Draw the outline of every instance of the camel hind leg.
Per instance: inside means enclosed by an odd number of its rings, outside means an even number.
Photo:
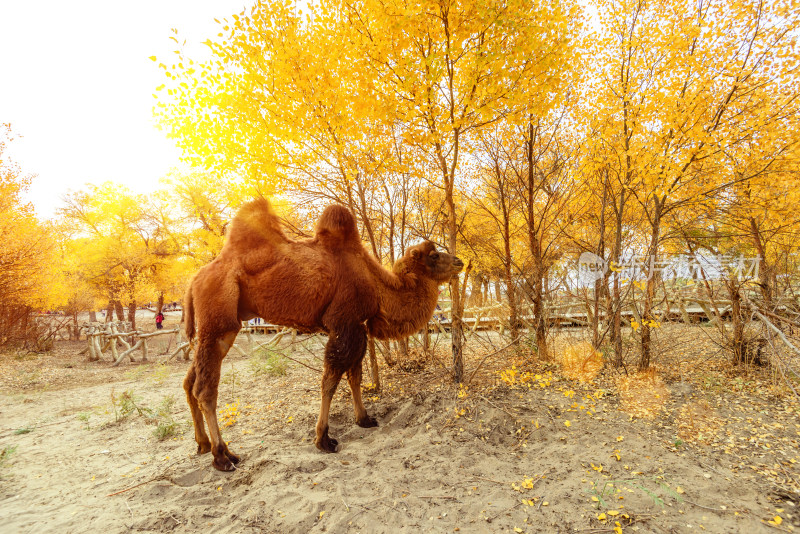
[[[193,390],[196,379],[196,372],[193,361],[184,380],[184,388],[192,416],[195,434],[195,440],[198,445],[197,454],[204,454],[211,451],[211,442],[205,430],[205,425],[203,413],[195,396]]]
[[[329,426],[328,422],[331,402],[339,382],[343,374],[341,370],[334,368],[326,361],[324,367],[321,390],[321,405],[320,412],[316,428],[316,435],[315,444],[317,448],[324,452],[338,452],[339,448],[339,444],[337,440],[329,436]]]
[[[220,378],[222,361],[233,343],[238,332],[234,331],[227,333],[220,338],[207,337],[199,341],[193,366],[196,370],[194,383],[191,392],[201,413],[200,420],[200,432],[203,432],[202,423],[204,417],[209,433],[210,449],[214,458],[211,464],[217,469],[223,471],[232,471],[240,460],[239,456],[231,452],[222,438],[217,418],[217,410],[218,388]],[[198,452],[203,452],[204,443],[198,440]],[[193,411],[193,419],[195,416],[192,401],[190,400],[190,407]],[[198,420],[195,418],[195,427],[197,436]]]

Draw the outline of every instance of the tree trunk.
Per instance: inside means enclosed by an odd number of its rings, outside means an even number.
[[[652,224],[651,242],[648,251],[650,256],[645,258],[645,262],[648,267],[648,275],[642,313],[641,316],[642,321],[641,328],[641,349],[640,360],[638,366],[639,370],[645,370],[650,367],[652,354],[650,321],[654,320],[653,311],[653,306],[655,294],[655,290],[657,283],[660,278],[660,272],[655,267],[658,261],[658,256],[660,233],[661,211],[662,206],[656,198],[656,202]]]
[[[512,262],[511,252],[509,239],[504,236],[505,243],[504,258],[504,273],[509,309],[509,324],[511,339],[516,339],[518,335],[519,323],[518,311],[516,293],[513,276],[511,268]]]
[[[381,385],[380,380],[379,369],[376,355],[376,351],[375,342],[374,338],[370,337],[368,341],[369,358],[370,366],[370,371],[372,383],[375,391],[380,391]]]
[[[463,307],[461,289],[458,275],[450,280],[451,306],[451,343],[453,363],[453,378],[455,383],[461,383],[463,379],[463,371],[464,367],[463,358]],[[457,251],[458,223],[453,193],[454,177],[445,166],[444,170],[445,186],[445,202],[447,206],[448,252],[455,255]]]
[[[68,329],[69,335],[69,340],[79,340],[79,331],[80,333],[78,322],[78,312],[76,311],[71,314],[73,323],[71,328]]]
[[[455,278],[450,281],[451,299],[451,344],[453,359],[453,378],[455,383],[461,383],[463,379],[463,326],[461,308],[462,310],[459,282],[459,278]]]
[[[592,346],[595,350],[599,349],[600,341],[600,337],[599,326],[600,322],[599,318],[600,312],[600,301],[602,297],[602,287],[603,279],[602,278],[595,280],[593,292],[592,313],[591,321],[592,337]]]
[[[746,360],[746,349],[744,337],[744,324],[741,309],[741,296],[737,277],[734,275],[731,279],[726,282],[731,302],[731,316],[732,328],[731,347],[733,355],[733,365],[749,363]]]
[[[534,258],[533,308],[535,327],[535,331],[538,357],[540,361],[547,361],[551,359],[547,345],[547,325],[545,315],[542,260],[541,257]]]
[[[482,307],[484,304],[482,291],[483,285],[483,278],[479,272],[473,275],[472,293],[470,296],[471,305],[477,307]]]
[[[759,272],[759,286],[764,302],[766,308],[771,308],[772,304],[773,292],[771,277],[770,278],[771,267],[767,262],[765,249],[758,226],[754,218],[750,216],[749,220],[755,248],[760,259]]]
[[[624,187],[620,193],[620,202],[618,207],[614,202],[615,216],[615,239],[613,255],[613,294],[612,298],[613,316],[612,333],[615,355],[615,365],[621,368],[624,364],[624,358],[621,329],[622,325],[621,318],[622,306],[620,280],[622,248],[623,222],[623,217],[626,198]]]
[[[595,350],[599,350],[600,340],[600,312],[601,300],[607,293],[608,265],[603,272],[603,276],[595,281],[594,288],[594,295],[592,325],[592,345]],[[605,259],[605,247],[606,213],[608,194],[608,171],[606,169],[604,182],[599,224],[600,235],[597,250],[597,255],[601,258]]]
[[[409,355],[409,339],[410,338],[407,337],[397,340],[397,343],[400,355],[406,359]]]
[[[528,137],[525,141],[527,160],[527,205],[528,243],[534,264],[532,276],[534,325],[538,357],[542,361],[550,360],[546,337],[547,326],[544,314],[544,281],[545,273],[542,243],[535,224],[534,211],[534,195],[536,190],[535,181],[533,145],[534,147],[534,128],[533,123],[529,121],[528,132]]]
[[[128,306],[128,320],[131,324],[131,329],[132,331],[136,330],[136,311],[137,307],[135,299],[131,300]]]

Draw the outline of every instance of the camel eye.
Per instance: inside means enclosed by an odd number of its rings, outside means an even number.
[[[430,256],[433,260],[437,260],[439,258],[439,254],[436,252],[432,252],[430,255]]]

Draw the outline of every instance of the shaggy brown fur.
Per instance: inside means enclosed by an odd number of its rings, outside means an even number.
[[[438,298],[438,287],[460,271],[464,264],[455,256],[437,251],[432,243],[424,242],[408,249],[390,272],[363,248],[353,215],[344,206],[334,205],[327,207],[317,224],[315,238],[296,242],[284,236],[278,219],[265,199],[258,199],[243,206],[231,224],[227,240],[218,257],[199,271],[191,283],[184,302],[184,318],[187,337],[195,340],[196,355],[183,383],[193,418],[198,453],[213,452],[213,467],[227,471],[234,469],[240,458],[231,452],[221,437],[216,414],[221,364],[241,327],[241,322],[257,316],[274,324],[292,327],[305,332],[326,331],[329,337],[325,350],[321,408],[316,430],[316,446],[322,451],[337,452],[339,443],[328,435],[328,419],[331,400],[342,375],[346,373],[352,394],[357,424],[363,427],[377,427],[377,421],[366,413],[361,396],[362,363],[368,334],[381,339],[405,337],[419,330],[432,316]],[[204,420],[208,426],[210,436],[205,433]]]

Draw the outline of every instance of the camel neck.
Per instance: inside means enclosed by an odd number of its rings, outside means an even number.
[[[388,284],[383,281],[379,286],[379,313],[375,321],[371,321],[370,328],[372,334],[379,338],[401,338],[413,334],[426,325],[435,308],[438,296],[438,285],[432,280],[414,275],[396,275],[401,284]]]

